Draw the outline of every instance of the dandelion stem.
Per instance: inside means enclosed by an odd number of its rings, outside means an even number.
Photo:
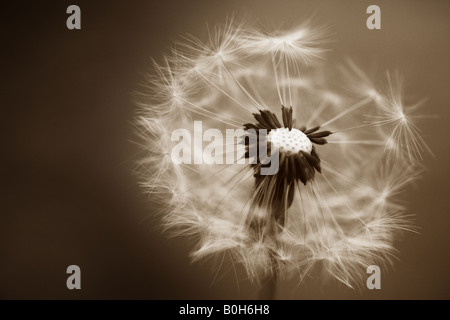
[[[261,285],[258,296],[260,300],[274,300],[276,296],[277,287],[279,271],[279,266],[274,254],[269,261],[270,264],[266,270],[261,276],[260,281]],[[265,236],[270,238],[278,247],[277,234],[279,231],[279,226],[284,227],[285,215],[287,209],[285,200],[284,199],[280,205],[272,204],[271,213],[269,224],[266,228],[266,232]],[[283,214],[279,215],[280,210],[283,210]],[[279,216],[278,220],[274,217]]]
[[[278,278],[276,274],[272,274],[268,275],[263,279],[259,293],[259,299],[262,300],[274,300],[276,295],[277,283],[277,278]]]

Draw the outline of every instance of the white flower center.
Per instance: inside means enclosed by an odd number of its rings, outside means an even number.
[[[296,153],[303,151],[311,154],[312,148],[312,144],[308,137],[301,131],[297,129],[293,128],[290,130],[287,128],[280,128],[269,131],[271,132],[268,135],[268,141],[272,142],[276,146],[282,151]]]

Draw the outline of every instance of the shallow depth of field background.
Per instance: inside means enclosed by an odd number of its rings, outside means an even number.
[[[321,283],[318,272],[297,288],[297,281],[284,281],[279,286],[278,299],[450,299],[449,209],[449,182],[450,50],[450,1],[267,1],[84,1],[71,1],[40,1],[29,4],[1,5],[0,12],[2,48],[2,180],[0,222],[0,299],[23,299],[247,299],[255,298],[255,290],[240,273],[237,279],[232,269],[223,270],[216,279],[209,263],[190,264],[188,256],[192,243],[183,239],[169,240],[158,231],[158,220],[151,217],[157,208],[143,195],[131,171],[138,152],[131,124],[135,107],[132,102],[132,92],[140,89],[145,73],[151,70],[151,57],[159,60],[178,36],[187,33],[205,37],[206,23],[224,22],[227,15],[244,16],[265,26],[279,26],[285,21],[292,24],[314,13],[317,22],[330,24],[335,42],[329,46],[334,50],[327,55],[329,63],[340,62],[346,57],[352,58],[369,72],[376,70],[381,77],[386,69],[399,69],[406,79],[406,93],[413,99],[430,98],[421,112],[440,115],[438,120],[425,120],[420,124],[426,141],[437,157],[426,156],[427,171],[422,179],[402,196],[415,218],[421,234],[408,233],[396,246],[400,252],[394,268],[382,271],[382,289],[353,291],[335,282]],[[80,5],[82,15],[82,31],[66,30],[66,8],[71,4]],[[82,290],[71,291],[66,288],[66,267],[72,264],[80,265],[82,274]],[[366,28],[366,9],[371,3],[381,6],[382,29],[374,32]]]

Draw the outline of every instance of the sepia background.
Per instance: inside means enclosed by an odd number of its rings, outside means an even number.
[[[1,27],[1,63],[2,157],[0,223],[0,299],[255,299],[255,288],[242,276],[237,278],[232,271],[222,273],[216,279],[210,263],[190,263],[188,256],[192,243],[183,239],[168,240],[159,230],[158,221],[152,215],[157,209],[142,193],[132,172],[139,151],[131,125],[136,110],[131,96],[145,81],[145,74],[151,70],[151,58],[158,60],[170,49],[171,43],[185,33],[203,36],[206,23],[224,22],[227,15],[243,16],[269,26],[278,26],[285,22],[294,23],[315,14],[316,21],[329,24],[335,40],[327,57],[331,62],[350,57],[367,70],[399,69],[405,77],[407,93],[413,98],[428,97],[423,113],[439,115],[438,119],[423,121],[420,125],[425,139],[436,155],[425,157],[427,169],[423,178],[401,197],[409,202],[409,213],[414,214],[420,234],[408,233],[397,245],[399,259],[391,269],[382,271],[381,290],[351,290],[335,282],[323,283],[313,276],[300,286],[294,280],[280,283],[277,298],[282,299],[450,299],[449,143],[450,89],[450,1],[385,1],[381,0],[329,1],[208,0],[172,1],[76,1],[39,1],[0,5]],[[381,7],[382,30],[366,29],[366,7],[375,3]],[[66,8],[72,4],[80,5],[82,30],[69,31],[66,27]],[[66,267],[73,264],[81,267],[81,290],[67,290],[66,285]]]

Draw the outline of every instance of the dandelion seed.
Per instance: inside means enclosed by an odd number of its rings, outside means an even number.
[[[140,104],[143,110],[138,125],[146,154],[140,163],[144,187],[161,206],[161,215],[164,226],[178,236],[198,236],[198,246],[191,252],[194,260],[217,256],[221,266],[225,256],[243,265],[249,279],[266,290],[266,297],[271,297],[278,278],[296,276],[300,283],[318,263],[326,274],[351,287],[361,285],[368,264],[388,265],[392,263],[395,252],[394,241],[401,231],[413,229],[404,212],[404,205],[394,199],[417,177],[417,169],[422,152],[429,151],[414,121],[418,103],[408,107],[403,104],[399,78],[388,73],[387,83],[388,91],[379,90],[366,74],[352,62],[348,62],[343,82],[337,79],[346,90],[330,90],[330,80],[322,77],[324,66],[319,64],[312,66],[309,62],[323,54],[324,30],[305,24],[293,31],[280,32],[269,35],[230,20],[223,26],[208,30],[206,41],[193,36],[183,37],[162,65],[156,64],[150,80],[151,100]],[[193,121],[203,121],[203,126],[224,131],[237,127],[243,129],[243,134],[221,150],[208,147],[219,156],[228,156],[240,146],[244,148],[243,159],[231,157],[233,162],[225,164],[176,163],[168,158],[172,147],[171,133],[178,128],[191,128]],[[278,166],[276,174],[267,175],[262,172],[273,164],[264,160],[275,154]],[[190,145],[185,150],[188,156],[198,148]],[[197,133],[189,142],[204,137]],[[410,161],[403,161],[405,153]]]
[[[393,74],[387,73],[387,81],[388,87],[387,92],[379,103],[382,114],[377,117],[378,123],[385,123],[391,125],[393,128],[389,138],[395,143],[394,151],[398,156],[405,151],[407,155],[407,159],[412,163],[421,158],[421,154],[425,151],[432,153],[422,137],[422,133],[415,123],[419,119],[425,117],[413,113],[424,103],[424,99],[412,105],[408,106],[404,104],[402,94],[402,80],[398,72]]]

